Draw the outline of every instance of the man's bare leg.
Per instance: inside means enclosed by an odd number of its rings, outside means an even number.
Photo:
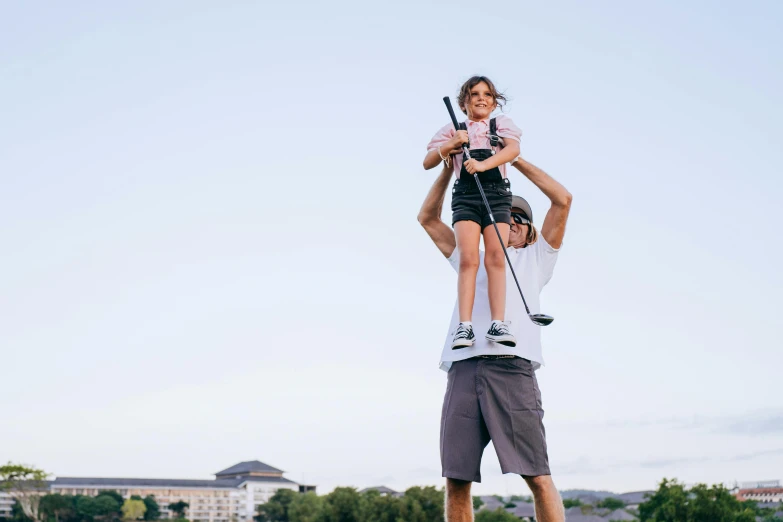
[[[558,492],[550,475],[543,475],[534,477],[523,477],[533,494],[537,522],[564,522],[565,518],[563,502]]]
[[[445,506],[446,522],[473,522],[473,506],[471,494],[471,482],[460,480],[447,478],[446,485],[446,499]]]

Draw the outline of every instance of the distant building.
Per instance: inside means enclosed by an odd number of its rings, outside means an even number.
[[[655,491],[639,491],[635,492],[630,492],[617,495],[612,497],[622,501],[626,504],[626,508],[631,509],[638,509],[640,504],[645,502],[647,499],[655,493]]]
[[[514,515],[522,520],[527,521],[535,520],[535,509],[533,503],[529,503],[518,501],[514,502],[515,507],[506,509],[506,511]]]
[[[378,486],[374,487],[368,487],[358,492],[363,493],[370,491],[379,491],[380,496],[403,497],[404,494],[391,489],[385,486]]]
[[[780,480],[767,480],[763,481],[745,482],[740,484],[739,487],[741,489],[749,489],[772,488],[781,488]]]
[[[13,498],[7,493],[0,491],[0,517],[10,517],[12,512],[12,506],[14,502]]]
[[[772,502],[783,502],[783,488],[779,487],[759,487],[757,488],[739,489],[735,494],[736,498],[742,501],[745,500],[750,500],[767,503]]]
[[[480,496],[480,498],[483,503],[479,509],[486,509],[490,511],[494,511],[505,506],[506,502],[499,499],[495,496]]]
[[[287,489],[298,492],[315,490],[315,486],[301,485],[283,477],[284,472],[259,461],[242,462],[215,474],[215,480],[115,478],[58,477],[50,483],[50,492],[68,495],[82,495],[97,496],[101,491],[114,490],[127,499],[134,495],[145,496],[153,494],[161,510],[161,519],[173,518],[173,514],[168,508],[168,504],[183,501],[189,504],[185,517],[194,522],[252,522],[257,506],[267,502],[279,489]],[[0,493],[0,516],[9,515],[13,500],[6,494]]]

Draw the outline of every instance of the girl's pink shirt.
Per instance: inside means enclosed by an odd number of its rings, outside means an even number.
[[[466,120],[471,149],[491,149],[488,136],[489,132],[489,118],[479,121]],[[496,116],[497,135],[505,139],[513,139],[520,143],[522,132],[509,117],[502,115]],[[427,147],[428,151],[435,150],[450,140],[455,134],[454,124],[450,123],[439,130],[433,137]],[[454,175],[458,178],[462,167],[464,153],[452,155]],[[506,163],[498,167],[504,178],[506,177]]]

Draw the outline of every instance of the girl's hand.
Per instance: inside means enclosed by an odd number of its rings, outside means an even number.
[[[471,158],[464,163],[465,168],[470,174],[485,172],[486,168],[483,161],[479,161]]]
[[[462,144],[468,144],[469,142],[468,132],[464,130],[458,130],[455,135],[450,141],[451,149],[457,153],[461,152]]]

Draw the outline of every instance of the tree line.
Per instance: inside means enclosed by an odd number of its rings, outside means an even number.
[[[125,499],[116,491],[107,490],[100,492],[97,496],[73,495],[65,495],[57,493],[41,495],[37,510],[31,515],[26,513],[21,503],[17,500],[12,507],[12,522],[115,522],[123,520],[139,520],[150,521],[159,520],[161,514],[159,506],[153,495],[143,497],[135,495],[129,499]]]
[[[664,479],[660,484],[658,489],[639,506],[640,522],[755,522],[759,519],[763,522],[781,522],[780,518],[775,517],[775,509],[759,507],[755,501],[740,501],[723,485],[708,486],[703,483],[687,488],[676,480]]]
[[[278,490],[266,503],[258,506],[254,522],[363,522],[367,521],[380,522],[442,522],[444,510],[444,491],[431,486],[409,488],[401,498],[389,495],[383,496],[376,490],[369,490],[361,494],[354,488],[340,486],[327,495],[319,496],[312,492],[304,494],[285,489]]]
[[[161,510],[153,494],[145,497],[134,495],[125,500],[117,491],[108,490],[100,492],[96,497],[81,495],[65,495],[56,493],[41,495],[36,518],[27,515],[18,500],[13,504],[11,522],[108,522],[131,521],[156,521],[161,519]],[[176,519],[180,522],[187,522],[185,518],[185,511],[189,506],[187,502],[181,501],[167,505],[169,509],[176,514]]]
[[[279,490],[264,504],[258,506],[253,522],[443,522],[445,491],[432,486],[422,487],[408,488],[402,496],[382,496],[376,489],[360,493],[354,488],[340,487],[321,497],[312,492],[303,494],[286,489]],[[154,496],[123,498],[117,491],[103,491],[96,496],[47,494],[46,472],[36,469],[10,463],[0,467],[0,491],[9,492],[15,501],[12,510],[12,522],[87,522],[154,521],[160,519],[161,510]],[[641,522],[780,522],[772,509],[759,507],[754,501],[738,501],[725,486],[701,484],[688,488],[675,480],[663,479],[656,491],[639,506],[638,515]],[[480,508],[481,500],[474,496],[475,522],[518,522],[517,518],[500,507],[495,512]],[[166,506],[176,517],[175,522],[186,522],[187,502],[180,501]],[[622,502],[607,498],[598,507],[613,509],[621,507]],[[531,498],[513,497],[513,501],[530,502]],[[565,501],[574,506],[580,503]],[[504,507],[514,507],[512,502]]]

